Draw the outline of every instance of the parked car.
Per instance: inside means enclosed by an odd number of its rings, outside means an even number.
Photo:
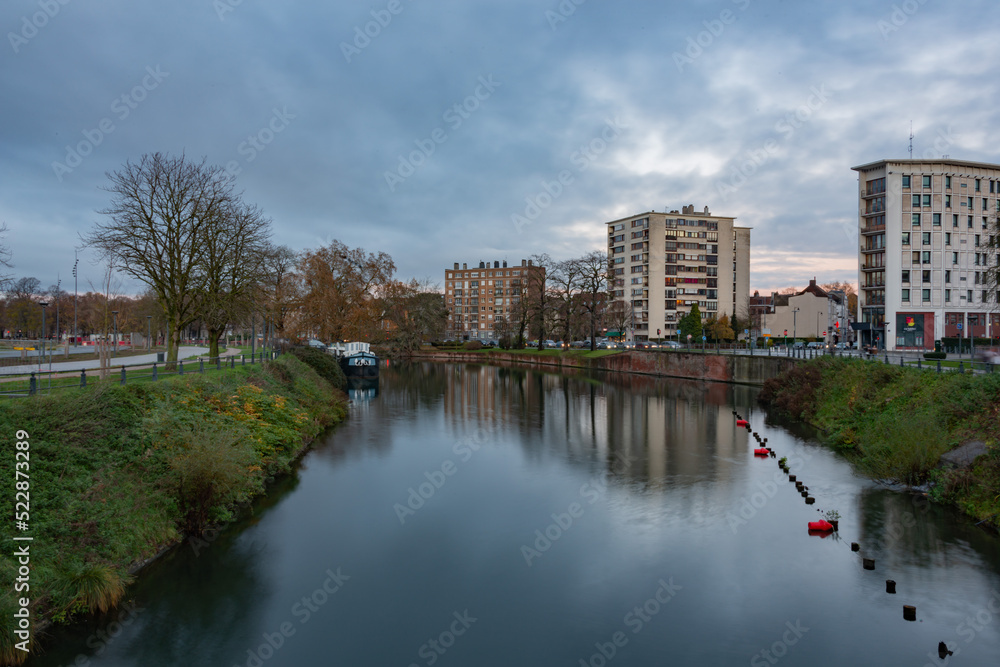
[[[664,341],[661,345],[661,347],[673,349],[679,349],[683,347],[679,342],[675,341]]]
[[[823,349],[827,346],[824,342],[816,341],[811,342],[807,343],[806,347],[810,349]]]
[[[316,339],[311,339],[306,343],[309,347],[321,349],[326,349],[327,345]]]
[[[544,348],[551,349],[556,348],[557,346],[556,342],[552,340],[545,340],[543,346],[544,344]]]
[[[608,349],[610,345],[606,342],[601,341],[603,342],[598,342],[595,347],[595,349]]]
[[[800,349],[805,347],[805,342],[801,341],[796,341],[792,346],[793,348]]]

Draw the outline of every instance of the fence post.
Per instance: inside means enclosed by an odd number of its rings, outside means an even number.
[[[240,356],[241,360],[241,365],[245,366],[246,364],[246,359],[245,354],[241,354]]]
[[[230,368],[233,369],[235,368],[235,356],[231,356],[230,359]]]
[[[87,386],[87,380],[85,372],[85,369],[81,369],[80,382],[80,387],[83,388]]]
[[[199,373],[204,373],[204,360],[200,358],[199,359]]]
[[[885,364],[889,364],[889,361],[887,353],[885,355]],[[902,359],[901,360],[902,362]]]
[[[183,365],[183,361],[181,360],[182,361],[178,361],[178,372],[179,376],[184,374]]]
[[[35,376],[35,372],[31,372],[29,380],[29,395],[34,395],[37,390],[37,385]]]
[[[917,366],[918,370],[921,370],[922,368],[922,362],[919,358],[917,361]]]
[[[124,386],[126,383],[126,369],[124,365],[121,367],[120,384]]]
[[[964,373],[964,363],[961,361],[960,360],[959,367],[959,371],[960,373]]]
[[[221,370],[221,356],[217,356],[216,359],[216,368],[217,370]]]
[[[941,362],[939,358],[937,361],[937,371],[940,375],[941,371]]]
[[[152,371],[152,377],[154,382],[158,380],[158,370],[156,362],[154,362]]]

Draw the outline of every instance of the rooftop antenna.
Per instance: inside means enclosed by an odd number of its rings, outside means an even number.
[[[909,146],[909,159],[912,159],[913,151],[913,124],[911,119],[910,123]]]

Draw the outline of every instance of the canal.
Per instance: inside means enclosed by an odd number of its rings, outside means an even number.
[[[32,666],[396,666],[765,665],[940,665],[939,641],[955,652],[948,664],[996,665],[1000,656],[1000,541],[949,510],[883,488],[855,474],[845,461],[794,427],[770,420],[755,405],[756,388],[634,376],[571,377],[513,369],[424,363],[385,368],[377,395],[358,394],[350,418],[307,454],[295,474],[279,481],[248,517],[201,542],[186,544],[146,569],[132,588],[132,601],[116,613],[55,631]],[[734,423],[733,409],[743,414],[809,488],[817,503],[808,506],[772,458],[754,458],[752,437]],[[840,533],[825,537],[808,534],[807,522],[820,519],[820,509],[840,512]],[[903,605],[916,606],[916,621],[903,620]],[[862,568],[862,556],[875,560],[875,570]],[[886,593],[886,579],[896,581],[896,594]]]

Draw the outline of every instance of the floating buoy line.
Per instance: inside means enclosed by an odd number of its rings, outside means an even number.
[[[732,413],[736,418],[736,426],[747,430],[757,442],[758,446],[753,449],[754,458],[776,458],[776,454],[767,444],[767,438],[763,438],[753,430],[749,420],[743,418],[737,411],[733,409]],[[839,520],[823,520],[807,523],[808,534],[824,538],[839,532]],[[798,480],[797,475],[791,473],[789,468],[783,459],[778,461],[778,465],[787,476],[789,481],[795,484],[796,489],[804,499],[807,505],[813,505],[816,501],[802,481]],[[905,621],[916,621],[916,607],[912,605],[903,605],[903,617]],[[875,559],[861,555],[863,570],[875,570]],[[944,642],[940,642],[938,649],[939,656],[943,659],[952,654]],[[886,579],[886,594],[896,595],[896,582],[890,579]],[[852,552],[860,553],[861,548],[858,542],[851,542],[850,547]]]

